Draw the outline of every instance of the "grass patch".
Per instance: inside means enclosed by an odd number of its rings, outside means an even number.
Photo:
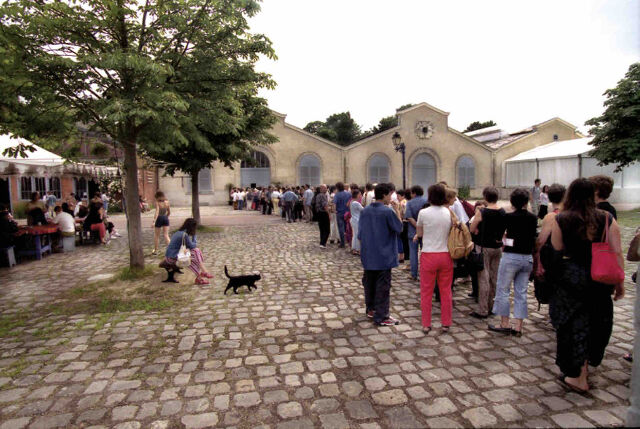
[[[222,227],[212,226],[198,225],[197,227],[197,231],[201,233],[219,233],[223,232],[224,229]]]
[[[616,214],[618,214],[618,223],[622,226],[632,228],[637,228],[640,224],[640,208],[635,208],[637,209],[626,211],[620,211]]]
[[[7,367],[2,369],[0,372],[0,376],[14,378],[21,374],[23,370],[29,366],[30,364],[25,358],[21,358],[14,362]]]
[[[19,334],[13,331],[17,328],[25,327],[27,321],[30,320],[29,314],[23,311],[15,314],[0,316],[0,338],[15,336]]]
[[[154,267],[151,265],[145,265],[144,269],[138,269],[130,267],[124,267],[118,271],[115,277],[116,280],[127,281],[131,281],[143,279],[153,275],[155,271]]]
[[[133,273],[124,269],[120,271],[126,275],[119,275],[114,279],[71,289],[63,295],[61,301],[48,308],[52,313],[65,315],[84,314],[99,314],[98,318],[91,320],[95,323],[94,330],[102,330],[107,323],[116,323],[113,319],[113,314],[137,311],[153,312],[168,309],[181,304],[187,300],[184,286],[179,284],[158,284],[148,277],[156,272],[150,267],[142,272]],[[136,281],[132,281],[136,275],[144,276]]]

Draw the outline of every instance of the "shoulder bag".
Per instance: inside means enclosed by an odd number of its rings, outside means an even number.
[[[627,261],[634,262],[640,261],[640,248],[639,250],[640,242],[640,228],[636,229],[636,234],[632,240],[627,254]]]
[[[466,225],[459,221],[453,212],[449,209],[451,217],[451,222],[452,224],[449,232],[448,245],[449,252],[453,260],[464,258],[470,253],[473,248],[473,244],[471,240],[471,235]]]
[[[182,244],[180,248],[177,256],[177,260],[176,264],[180,267],[185,267],[190,265],[191,261],[191,255],[190,251],[186,248],[185,240],[187,233],[184,231],[182,239]]]
[[[617,285],[624,282],[625,274],[621,267],[619,266],[616,253],[613,252],[609,244],[609,214],[606,214],[605,226],[601,242],[596,242],[592,243],[592,251],[591,276],[593,281],[609,285]]]

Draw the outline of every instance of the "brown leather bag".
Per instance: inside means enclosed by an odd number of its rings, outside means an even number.
[[[635,262],[640,260],[640,247],[639,249],[640,243],[640,228],[638,228],[634,237],[631,242],[627,255],[627,261]]]

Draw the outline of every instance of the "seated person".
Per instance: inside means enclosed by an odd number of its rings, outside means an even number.
[[[197,224],[196,220],[192,218],[187,218],[180,229],[173,234],[171,238],[165,254],[165,260],[159,265],[163,268],[176,265],[178,254],[184,238],[184,245],[190,250],[191,256],[191,263],[188,268],[193,271],[196,276],[195,284],[200,285],[209,284],[208,278],[214,277],[206,270],[204,263],[204,258],[202,252],[197,247],[196,232]]]
[[[84,221],[84,231],[98,231],[100,239],[103,244],[107,244],[107,232],[104,220],[105,215],[104,210],[102,203],[92,202],[89,208],[89,212]]]
[[[39,192],[33,192],[31,195],[31,200],[26,204],[25,211],[27,215],[27,225],[31,226],[41,224],[43,225],[47,223],[46,219],[44,214],[46,210],[44,203],[40,198]]]
[[[4,205],[0,204],[0,248],[7,248],[13,246],[15,241],[14,238],[14,233],[18,231],[18,227],[16,222],[12,220],[10,215],[7,209]]]
[[[70,207],[68,203],[64,202],[66,203],[62,203],[61,208],[62,212],[69,214],[73,219],[75,217],[74,212]]]
[[[82,204],[78,204],[76,207],[75,216],[77,218],[83,220],[88,216],[89,211],[86,206]]]
[[[62,207],[58,206],[54,207],[55,217],[53,222],[59,226],[62,236],[71,237],[75,236],[75,220],[72,215],[67,212],[63,211]]]

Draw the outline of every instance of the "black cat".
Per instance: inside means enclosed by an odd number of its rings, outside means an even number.
[[[229,278],[229,282],[224,292],[225,296],[228,290],[232,288],[234,293],[238,295],[237,289],[243,286],[247,286],[250,292],[252,288],[257,289],[255,282],[259,281],[262,277],[258,274],[237,276],[231,276],[228,272],[226,264],[224,268],[226,276]]]

